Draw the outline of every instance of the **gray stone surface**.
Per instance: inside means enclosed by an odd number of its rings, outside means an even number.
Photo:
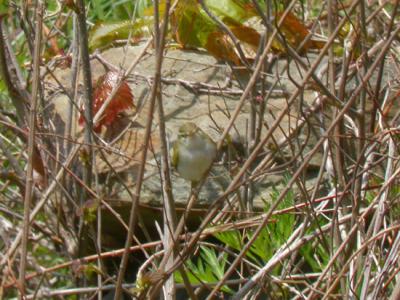
[[[164,81],[162,93],[169,141],[174,140],[181,124],[188,121],[194,122],[217,141],[221,132],[229,122],[229,117],[237,106],[241,93],[238,85],[234,79],[228,84],[231,71],[226,65],[218,64],[212,56],[200,51],[186,51],[170,49],[165,52],[162,73]],[[148,105],[151,86],[151,78],[154,74],[154,59],[151,49],[133,71],[129,79],[137,107],[137,113],[130,113],[129,118],[134,121],[124,135],[104,150],[104,156],[97,155],[97,170],[104,180],[104,195],[111,202],[120,203],[130,200],[129,192],[118,181],[122,178],[127,187],[132,191],[140,160],[141,148],[146,120],[148,116]],[[141,204],[151,206],[159,206],[161,202],[161,191],[157,157],[159,150],[157,116],[154,120],[152,139],[154,154],[149,152],[146,173],[146,178],[141,196]],[[220,160],[215,165],[200,195],[198,205],[207,206],[217,198],[231,181],[232,176]],[[104,60],[116,67],[126,69],[142,50],[143,45],[134,47],[110,49],[101,54]],[[51,99],[57,124],[58,134],[63,134],[63,125],[67,117],[68,98],[57,92]],[[189,195],[190,184],[173,173],[174,198],[179,206],[184,206]],[[246,102],[235,123],[234,134],[245,137],[248,131],[250,104]],[[257,190],[256,206],[262,207],[272,187],[280,183],[276,175],[273,180],[262,179],[257,185],[261,190]],[[286,105],[286,98],[274,98],[269,102],[265,117],[266,123],[271,124],[276,116]],[[289,132],[289,127],[296,126],[297,112],[292,110],[283,120],[280,129],[273,135],[278,141]],[[60,70],[56,72],[59,80],[68,88],[70,84],[70,70]],[[104,73],[104,67],[94,59],[91,67],[95,78]],[[120,178],[110,171],[110,166],[103,161],[105,156]],[[312,101],[312,93],[306,92],[307,102]],[[79,140],[81,128],[74,127],[78,130],[74,133]],[[300,80],[301,74],[293,72],[294,77]],[[49,86],[56,84],[49,78]],[[285,88],[283,84],[277,88]],[[206,93],[209,88],[212,93]]]

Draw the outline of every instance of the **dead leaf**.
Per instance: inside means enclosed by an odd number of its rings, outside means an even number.
[[[229,37],[223,33],[216,31],[218,32],[211,33],[208,37],[207,43],[205,47],[209,52],[211,54],[216,58],[220,60],[231,61],[234,65],[238,66],[242,64],[240,58],[236,53],[233,45]]]
[[[294,14],[289,12],[283,21],[280,30],[284,37],[287,43],[294,48],[298,48],[305,39],[311,34],[310,32],[303,22],[297,18]],[[310,49],[321,49],[325,43],[320,41],[315,41],[310,39],[302,46],[301,52],[305,52]],[[273,43],[273,49],[277,52],[286,52],[285,47],[277,41]],[[281,11],[276,14],[276,21],[280,20],[283,14]]]
[[[100,132],[102,126],[109,126],[118,116],[122,112],[129,109],[135,108],[133,100],[134,98],[131,89],[126,81],[122,81],[117,91],[97,123],[94,127],[94,132]],[[93,97],[93,117],[97,113],[111,94],[119,79],[119,73],[112,71],[110,71],[99,77],[94,86]],[[79,119],[79,123],[82,127],[85,122],[84,116],[82,113]]]

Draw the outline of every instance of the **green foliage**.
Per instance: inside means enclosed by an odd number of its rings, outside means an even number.
[[[153,2],[150,0],[137,0],[135,4],[135,16],[142,17],[144,16],[144,12],[151,6]]]
[[[390,208],[390,215],[392,220],[394,220],[394,222],[398,222],[396,221],[399,220],[400,214],[400,200],[399,202],[400,196],[400,186],[397,184],[392,184],[389,191],[389,201],[391,201]],[[370,202],[372,202],[373,198],[374,197],[370,197],[372,198]]]
[[[242,237],[239,231],[237,230],[231,230],[233,231],[216,232],[214,235],[217,239],[227,246],[231,248],[236,250],[240,250],[241,249],[243,245],[242,241]]]
[[[97,211],[99,204],[99,202],[95,200],[90,200],[86,201],[82,208],[81,208],[84,214],[84,220],[86,224],[89,224],[93,222],[97,219]]]
[[[84,266],[84,274],[87,279],[90,279],[99,274],[102,274],[101,270],[98,267],[95,263],[90,263]]]
[[[130,15],[133,10],[133,1],[125,0],[114,1],[104,0],[96,0],[94,1],[90,1],[90,6],[88,12],[88,16],[90,20],[95,22],[99,21],[114,20],[129,19]]]
[[[88,12],[88,19],[92,22],[96,23],[103,22],[118,22],[122,20],[130,20],[133,16],[137,17],[142,16],[145,9],[151,5],[152,1],[150,0],[139,0],[135,1],[127,0],[119,0],[115,1],[103,0],[95,0],[89,2],[90,4]]]
[[[36,260],[41,266],[46,268],[65,263],[69,259],[60,255],[54,248],[50,246],[46,246],[43,244],[34,244],[31,252],[33,256]],[[53,289],[58,287],[63,288],[73,287],[74,283],[71,279],[71,271],[67,268],[64,268],[57,270],[57,276],[53,277],[56,279],[52,284]],[[70,299],[75,299],[73,298],[67,298]]]
[[[200,7],[200,5],[196,2],[198,1],[190,0],[181,2],[177,5],[176,12],[173,19],[173,26],[175,30],[177,41],[182,45],[186,47],[205,47],[207,43],[210,34],[218,30],[217,26]]]
[[[246,253],[246,257],[261,267],[265,265],[271,258],[279,248],[281,248],[291,235],[295,226],[295,217],[291,212],[275,215],[273,219],[260,233],[250,247],[249,251]],[[307,268],[311,268],[313,272],[320,272],[329,260],[329,254],[320,242],[315,245],[310,242],[305,244],[300,250],[301,255],[307,265]],[[239,251],[243,248],[243,244],[247,241],[252,238],[254,234],[254,230],[248,230],[244,231],[236,230],[231,231],[221,232],[213,234],[220,242],[234,250]],[[278,206],[277,210],[279,211],[294,205],[294,194],[291,190]],[[280,193],[276,187],[273,187],[273,191],[271,194],[271,203],[277,201]],[[308,231],[311,232],[316,230],[316,226],[312,226]],[[284,184],[289,181],[289,177],[285,175]],[[265,212],[270,208],[270,205],[266,205]],[[278,272],[280,268],[275,268],[274,273]],[[318,219],[316,222],[320,222]]]
[[[260,263],[261,266],[270,259],[277,249],[280,248],[289,237],[293,230],[295,219],[294,215],[290,213],[276,215],[274,221],[267,224],[266,228],[262,230],[257,239],[253,242],[247,255],[254,261]],[[294,196],[292,191],[290,191],[281,202],[278,206],[278,210],[290,207],[294,205]],[[274,186],[271,195],[271,201],[275,202],[279,196],[279,192]],[[248,240],[254,235],[251,231],[248,235]],[[268,211],[270,205],[266,205],[265,211]],[[289,180],[286,176],[285,181],[285,185]]]
[[[200,256],[197,260],[197,264],[190,260],[186,262],[187,275],[191,283],[194,284],[206,283],[213,284],[218,283],[222,278],[224,274],[227,260],[227,254],[223,253],[218,257],[214,249],[208,247],[200,246]],[[177,282],[184,282],[180,272],[176,271],[174,275]],[[233,291],[228,287],[223,285],[222,291],[230,293]]]
[[[252,6],[251,1],[239,0],[205,0],[204,3],[216,16],[220,17],[223,22],[228,22],[232,21],[242,23],[254,16],[258,15],[256,11]]]
[[[153,25],[153,17],[144,17],[144,12],[151,4],[151,0],[142,0],[134,1],[120,0],[115,2],[102,0],[97,0],[92,2],[91,10],[89,12],[89,19],[96,24],[90,31],[89,38],[89,47],[91,51],[98,49],[103,50],[110,47],[117,46],[117,42],[121,40],[131,39],[135,40],[150,35],[150,29]]]
[[[14,111],[14,107],[11,102],[11,100],[9,96],[7,88],[3,80],[0,79],[0,109],[6,110],[10,112],[12,112]],[[0,124],[0,128],[4,128],[4,126]]]
[[[263,266],[273,255],[278,248],[282,246],[292,233],[295,222],[295,218],[293,214],[289,213],[275,215],[273,222],[268,223],[266,227],[262,230],[251,246],[249,250],[246,254],[247,257],[257,264]],[[243,241],[248,241],[254,236],[254,230],[247,230],[244,232],[237,230],[233,231],[222,232],[214,234],[217,239],[234,250],[240,251],[243,246]],[[278,207],[278,209],[283,209],[294,205],[294,197],[293,192],[289,192]],[[271,200],[272,202],[276,201],[279,195],[279,191],[274,187],[271,196]],[[266,205],[265,211],[269,210],[269,205]],[[286,184],[289,180],[286,176],[285,180]]]
[[[3,0],[1,1],[0,2],[0,15],[2,14],[6,14],[8,12],[9,6],[9,1],[7,0]]]
[[[389,196],[392,200],[393,199],[399,198],[400,194],[400,186],[398,184],[394,184],[392,185],[391,186],[391,187],[389,191]],[[369,201],[372,202],[372,201],[373,200]]]
[[[125,40],[129,38],[136,39],[141,37],[145,35],[149,35],[149,26],[151,26],[152,21],[147,19],[139,19],[135,22],[127,21],[108,23],[104,23],[96,25],[90,32],[89,41],[89,47],[91,51],[98,49],[102,49],[112,47],[115,42],[119,40]]]
[[[54,250],[54,249],[49,248],[39,244],[39,245],[35,246],[34,249],[33,253],[37,260],[42,266],[46,267],[50,267],[65,262],[65,261],[62,257],[58,256]]]
[[[304,245],[300,250],[300,252],[305,261],[314,273],[315,272],[319,272],[323,270],[326,265],[329,261],[329,253],[325,250],[319,242],[317,245],[314,245],[310,242]]]
[[[230,40],[215,21],[211,19],[198,2],[194,0],[185,0],[178,3],[174,12],[171,16],[171,30],[173,38],[179,43],[182,48],[204,48],[210,52],[214,57],[232,62],[237,65],[240,65],[240,60],[235,52],[234,47]],[[148,7],[148,1],[139,1],[135,9],[136,13],[134,22],[119,19],[110,23],[111,18],[106,22],[98,22],[91,32],[90,45],[90,50],[103,49],[115,45],[115,41],[131,37],[136,39],[150,33],[149,26],[153,26],[153,7]],[[248,44],[255,49],[258,47],[259,39],[259,33],[252,28],[245,26],[243,22],[256,15],[256,13],[250,2],[242,0],[225,0],[221,1],[211,0],[207,0],[205,4],[212,12],[228,25],[238,39]],[[96,20],[104,20],[103,6],[107,7],[111,4],[99,2],[94,10],[94,15],[98,16]],[[160,14],[163,14],[165,10],[165,1],[160,1]]]
[[[377,194],[370,191],[367,191],[365,195],[365,199],[367,203],[368,204],[372,203],[372,202],[374,199],[376,195]]]

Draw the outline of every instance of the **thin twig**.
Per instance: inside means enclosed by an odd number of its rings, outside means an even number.
[[[13,83],[8,67],[6,51],[7,51],[6,42],[5,44],[3,29],[3,20],[4,16],[0,14],[0,74],[8,90],[9,94],[17,113],[19,125],[25,124],[26,120],[26,111],[25,104],[30,100],[24,98],[21,92],[17,90]]]
[[[152,128],[153,115],[159,86],[159,84],[156,80],[153,84],[149,101],[150,101],[144,138],[144,143],[142,152],[141,163],[139,167],[135,189],[134,197],[132,201],[129,220],[129,228],[125,245],[125,249],[128,250],[132,242],[132,237],[138,216],[137,213],[137,208],[139,204],[139,200],[140,196],[147,157],[147,153],[150,142],[150,139]],[[121,260],[120,268],[117,279],[114,299],[119,300],[122,292],[122,283],[124,278],[130,252],[126,251]],[[158,52],[156,57],[155,78],[160,77],[161,75],[161,71],[163,51]],[[160,25],[162,27],[160,41],[164,40],[168,23],[164,23]],[[170,10],[165,12],[169,14]]]
[[[23,299],[25,292],[25,280],[27,257],[28,242],[30,226],[30,218],[29,220],[31,202],[33,194],[33,184],[34,186],[33,173],[34,168],[33,164],[35,145],[36,122],[37,112],[37,106],[39,94],[40,76],[39,72],[40,70],[41,52],[43,16],[43,4],[41,0],[39,0],[36,15],[35,38],[34,46],[33,69],[32,98],[30,107],[29,120],[28,154],[28,158],[26,176],[26,184],[24,202],[24,213],[22,234],[19,272],[20,288],[20,293],[19,297]]]

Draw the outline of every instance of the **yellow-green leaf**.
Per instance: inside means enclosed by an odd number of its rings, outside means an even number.
[[[205,0],[204,3],[216,16],[220,17],[222,21],[228,24],[232,21],[236,23],[242,23],[252,17],[256,16],[258,14],[254,8],[252,3],[248,1],[244,0]]]
[[[129,38],[129,37],[134,40],[139,39],[150,34],[149,26],[153,23],[151,18],[142,18],[135,21],[137,22],[126,21],[110,23],[104,23],[98,24],[90,31],[89,38],[89,47],[91,51],[98,49],[103,49],[111,47],[119,40],[125,40]]]
[[[217,25],[202,11],[199,4],[194,0],[181,0],[178,4],[171,19],[171,27],[176,41],[184,48],[194,48],[205,47],[209,35],[213,32],[218,31]]]

